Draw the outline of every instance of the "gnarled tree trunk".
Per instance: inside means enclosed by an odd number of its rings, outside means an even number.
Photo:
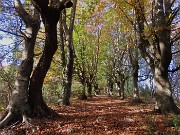
[[[161,0],[156,0],[155,3],[155,22],[156,34],[154,38],[154,48],[157,50],[154,50],[156,58],[154,62],[155,68],[154,76],[155,80],[156,92],[155,96],[157,103],[157,109],[158,109],[163,113],[169,112],[174,113],[180,113],[180,111],[176,105],[175,104],[172,95],[172,90],[170,82],[168,76],[168,68],[170,64],[172,57],[171,47],[170,38],[171,29],[170,27],[171,23],[167,23],[171,20],[169,20],[169,16],[171,15],[171,2],[169,1],[164,2]]]
[[[39,14],[35,8],[33,17],[26,12],[21,3],[19,0],[14,0],[15,8],[19,15],[25,23],[26,25],[25,41],[24,45],[24,49],[22,55],[22,61],[19,67],[19,70],[16,78],[15,85],[14,89],[13,89],[9,104],[6,112],[0,120],[0,128],[2,128],[6,126],[11,122],[17,121],[21,119],[24,121],[22,122],[27,122],[27,114],[28,116],[31,114],[31,110],[28,103],[29,90],[29,86],[30,76],[33,68],[34,48],[37,35],[40,25],[40,19]]]
[[[169,81],[168,74],[168,68],[170,64],[172,58],[170,38],[171,28],[171,23],[174,18],[170,16],[174,16],[171,11],[171,7],[172,5],[170,1],[156,0],[154,2],[153,13],[153,21],[152,23],[155,30],[152,34],[151,32],[151,38],[149,39],[145,36],[143,32],[144,30],[144,24],[145,20],[144,16],[144,8],[143,1],[136,0],[136,5],[137,3],[136,12],[137,20],[139,32],[140,40],[140,49],[143,56],[150,65],[153,72],[155,81],[156,91],[155,95],[157,103],[156,105],[156,109],[163,113],[180,113],[180,112],[179,108],[175,105],[172,95],[172,90],[171,85]],[[146,47],[151,47],[152,49],[151,54],[150,54],[146,51]],[[155,57],[150,57],[153,56]]]
[[[49,114],[49,112],[47,106],[44,101],[42,95],[42,88],[44,80],[45,77],[47,72],[50,67],[51,62],[54,55],[57,49],[57,28],[56,28],[58,20],[55,18],[58,18],[58,14],[59,15],[57,11],[53,12],[54,11],[47,11],[47,15],[46,13],[43,18],[43,22],[45,26],[45,31],[46,37],[44,50],[42,55],[39,61],[37,66],[34,71],[31,78],[29,89],[29,100],[30,106],[32,110],[33,115],[38,116],[48,116]],[[49,13],[50,12],[52,13]]]
[[[57,1],[55,0],[49,5],[48,6],[48,1],[36,0],[34,0],[34,6],[37,7],[41,14],[42,19],[45,27],[45,34],[46,38],[45,41],[45,45],[42,56],[41,57],[39,61],[37,66],[34,71],[30,81],[29,92],[29,102],[32,112],[33,116],[38,116],[42,117],[45,116],[56,115],[46,104],[43,99],[42,94],[42,88],[45,76],[49,69],[51,64],[52,59],[57,49],[57,24],[59,20],[60,14],[61,11],[66,8],[72,7],[72,2],[68,0]]]

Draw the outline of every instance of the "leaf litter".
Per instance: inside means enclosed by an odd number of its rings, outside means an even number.
[[[168,123],[169,120],[172,119],[172,115],[163,115],[153,112],[153,106],[149,104],[144,103],[136,104],[132,104],[129,99],[121,100],[116,97],[111,97],[105,96],[103,97],[94,97],[86,101],[77,100],[73,101],[71,106],[61,106],[59,105],[55,106],[51,106],[55,111],[59,113],[60,117],[56,118],[47,118],[39,119],[37,123],[32,125],[28,125],[22,124],[10,127],[0,130],[0,134],[3,135],[7,134],[8,135],[50,135],[48,134],[55,135],[142,135],[157,134],[168,135],[180,133],[180,131],[177,127],[169,126]]]

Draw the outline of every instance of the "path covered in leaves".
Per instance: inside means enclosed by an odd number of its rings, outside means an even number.
[[[109,97],[103,96],[105,97],[95,97],[87,101],[83,101],[77,100],[73,101],[71,106],[68,107],[64,106],[53,106],[52,108],[58,112],[60,116],[59,118],[52,118],[40,120],[33,120],[34,125],[23,125],[23,124],[16,126],[12,126],[3,130],[0,130],[0,134],[9,134],[11,135],[16,134],[21,135],[19,134],[28,135],[41,135],[39,134],[46,135],[50,134],[53,135],[67,135],[65,134],[74,135],[117,135],[136,135],[142,134],[146,135],[151,134],[165,134],[169,135],[175,133],[175,128],[168,126],[169,120],[171,116],[166,116],[154,113],[153,110],[153,105],[145,103],[141,104],[132,104],[128,99],[122,100],[117,98]]]

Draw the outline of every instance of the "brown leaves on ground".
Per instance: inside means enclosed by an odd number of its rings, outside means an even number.
[[[141,104],[132,104],[128,99],[122,100],[117,99],[119,98],[107,97],[95,97],[87,101],[81,101],[79,100],[73,101],[71,106],[53,106],[52,108],[58,112],[60,116],[59,118],[53,118],[46,119],[36,120],[36,124],[31,125],[27,125],[23,124],[7,128],[0,131],[0,134],[7,134],[11,135],[18,134],[18,135],[22,134],[31,135],[31,134],[36,135],[41,135],[39,134],[46,135],[50,134],[53,135],[68,135],[66,134],[73,135],[113,135],[147,135],[151,134],[155,135],[164,134],[170,135],[171,134],[178,134],[178,129],[174,127],[168,126],[169,119],[171,119],[170,115],[167,116],[154,113],[153,110],[153,105],[145,103]]]

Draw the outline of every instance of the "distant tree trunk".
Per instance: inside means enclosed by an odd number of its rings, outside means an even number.
[[[100,94],[101,92],[99,87],[97,83],[98,82],[94,82],[94,88],[95,94],[94,95],[96,96]]]
[[[134,91],[133,89],[134,94],[133,92],[133,98],[136,99],[134,100],[139,99],[139,94],[138,81],[138,72],[139,68],[138,61],[135,61],[135,64],[133,66],[133,74],[132,72],[133,76],[132,74],[133,78],[133,85],[134,89],[133,87]]]
[[[122,100],[125,98],[125,93],[124,89],[125,81],[125,77],[123,73],[119,73],[120,81],[119,79],[120,84],[120,88],[119,95]]]
[[[138,50],[135,50],[135,54],[134,58],[132,53],[133,53],[131,50],[131,48],[129,48],[129,53],[130,59],[132,66],[132,71],[133,85],[133,97],[132,102],[142,102],[140,98],[139,90],[138,83],[138,73],[139,69],[138,58]]]
[[[85,75],[84,66],[83,64],[83,69],[81,79],[82,77],[81,81],[82,85],[83,89],[82,87],[82,92],[80,96],[80,99],[83,100],[87,100],[86,91],[86,86]]]
[[[84,78],[82,82],[82,88],[83,86],[82,91],[82,92],[80,96],[80,99],[83,100],[87,100],[86,92],[86,88],[85,77]]]
[[[87,82],[87,87],[88,97],[92,98],[92,83],[91,82]]]
[[[110,97],[112,95],[113,89],[113,85],[114,85],[113,81],[111,77],[109,77],[107,81],[107,87],[108,85],[107,89],[107,93]]]
[[[121,84],[120,80],[117,80],[116,82],[118,89],[118,93],[121,98]]]
[[[83,100],[87,100],[86,91],[86,78],[85,74],[86,76],[85,65],[86,67],[85,62],[85,53],[84,55],[86,47],[85,44],[82,44],[80,52],[80,61],[77,56],[76,58],[76,62],[74,63],[78,65],[75,65],[76,69],[76,74],[77,74],[82,85],[82,93],[80,95],[80,99]]]
[[[33,68],[34,48],[37,35],[38,32],[40,27],[40,19],[39,14],[35,8],[33,17],[27,13],[19,0],[14,0],[15,7],[17,12],[26,25],[25,42],[24,51],[23,49],[22,57],[22,61],[19,67],[19,70],[16,79],[15,84],[15,88],[13,89],[9,104],[6,112],[0,120],[0,128],[2,128],[11,123],[17,121],[21,119],[24,121],[22,122],[27,122],[27,114],[28,116],[31,114],[31,110],[28,103],[29,89],[28,91],[29,86],[30,76]]]
[[[134,102],[138,102],[140,101],[140,97],[138,83],[138,73],[139,69],[138,56],[138,51],[137,49],[139,48],[135,48],[135,49],[129,47],[128,49],[129,53],[129,56],[132,67],[132,71],[133,85],[133,97],[132,101]],[[135,41],[137,45],[137,40],[135,40]]]

